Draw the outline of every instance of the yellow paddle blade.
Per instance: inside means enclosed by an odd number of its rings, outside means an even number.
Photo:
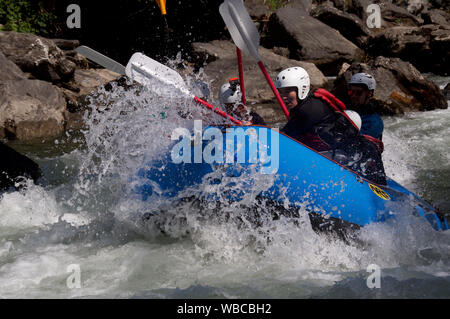
[[[159,7],[161,11],[162,15],[166,15],[166,0],[155,0]]]

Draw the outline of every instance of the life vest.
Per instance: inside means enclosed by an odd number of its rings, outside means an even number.
[[[355,123],[353,122],[345,112],[346,108],[345,104],[337,98],[331,93],[324,89],[320,88],[314,92],[314,97],[322,99],[325,102],[334,110],[339,113],[343,116],[348,119],[348,120],[353,126],[359,130]]]

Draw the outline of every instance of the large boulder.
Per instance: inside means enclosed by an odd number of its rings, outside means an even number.
[[[422,16],[423,19],[425,24],[435,24],[440,25],[444,27],[449,27],[450,25],[450,13],[448,13],[442,10],[436,9],[432,9],[423,13]]]
[[[20,70],[20,68],[11,61],[6,58],[4,54],[0,51],[0,82],[7,80],[15,80],[26,79],[26,75]]]
[[[76,66],[73,62],[67,59],[63,53],[52,40],[44,38],[31,34],[12,32],[0,32],[0,51],[10,60],[22,69],[22,71],[31,73],[35,78],[55,83],[66,82],[72,79]]]
[[[21,79],[19,80],[7,80],[0,83],[0,136],[5,136],[11,139],[29,140],[42,137],[55,136],[63,132],[64,128],[64,113],[66,105],[65,100],[63,96],[56,87],[47,82],[38,80]]]
[[[380,1],[379,5],[381,10],[381,15],[382,19],[386,22],[387,27],[395,26],[399,25],[406,26],[419,26],[423,24],[423,20],[415,15],[410,13],[407,9],[400,7],[388,2],[384,1]]]
[[[362,52],[356,45],[342,36],[339,32],[320,21],[308,15],[301,9],[291,6],[287,6],[277,10],[270,18],[268,26],[267,37],[262,45],[269,47],[287,47],[290,52],[289,58],[314,63],[325,75],[333,75],[337,74],[339,65],[343,62],[351,62],[360,60]]]
[[[56,87],[49,83],[44,81],[27,79],[27,77],[15,64],[5,58],[5,57],[0,51],[0,137],[7,137],[11,139],[19,139],[24,140],[60,134],[63,130],[63,124],[64,118],[63,114],[66,105],[63,96]]]
[[[366,25],[357,15],[340,10],[334,7],[331,3],[327,2],[318,6],[317,6],[311,11],[311,15],[329,26],[339,31],[344,37],[352,42],[357,45],[362,45],[364,37],[370,36],[371,31]]]
[[[436,109],[443,109],[447,108],[447,103],[439,87],[431,81],[427,79],[411,64],[396,58],[379,57],[369,63],[354,63],[343,72],[336,78],[333,93],[345,103],[348,103],[347,90],[347,84],[353,74],[360,72],[365,72],[373,75],[377,82],[377,87],[374,94],[375,99],[379,101],[382,108],[378,111],[383,114],[400,114],[410,111],[424,111]]]
[[[444,75],[450,71],[450,59],[448,54],[450,45],[450,28],[446,28],[438,25],[426,25],[419,27],[406,27],[402,26],[386,29],[368,38],[367,43],[367,51],[373,56],[380,56],[397,57],[403,60],[411,62],[422,72],[432,72]]]

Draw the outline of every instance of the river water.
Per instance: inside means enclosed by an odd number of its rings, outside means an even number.
[[[205,209],[188,202],[180,205],[139,201],[130,194],[130,181],[143,162],[167,150],[173,128],[192,126],[192,117],[180,117],[180,109],[208,122],[215,120],[188,101],[155,97],[144,91],[138,95],[117,88],[98,97],[106,107],[100,107],[100,112],[86,113],[87,129],[81,132],[73,132],[57,139],[29,144],[12,144],[15,148],[32,157],[43,169],[44,179],[40,186],[29,183],[27,190],[5,193],[0,199],[0,298],[299,298],[450,298],[450,232],[433,232],[427,223],[417,219],[402,223],[371,224],[360,231],[358,246],[312,231],[305,211],[295,223],[292,219],[267,220],[258,228],[236,222],[239,218],[224,221],[223,215],[239,216],[241,212],[238,206],[220,208],[216,218],[205,218]],[[385,150],[383,157],[387,174],[404,186],[437,205],[446,213],[450,213],[450,109],[385,118]],[[141,217],[159,204],[164,205],[168,218],[159,225]],[[374,268],[380,270],[379,288],[369,288],[367,284]]]

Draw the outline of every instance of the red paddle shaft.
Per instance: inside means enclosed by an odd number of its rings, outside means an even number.
[[[246,104],[245,90],[244,83],[243,67],[242,60],[242,54],[241,50],[237,47],[236,46],[237,58],[238,62],[239,78],[240,85],[241,89],[242,97],[242,102],[245,106]]]
[[[263,73],[268,83],[276,97],[278,102],[280,105],[282,109],[285,114],[286,118],[289,119],[289,113],[286,107],[272,81],[269,75],[262,62],[260,61],[258,61],[258,65]]]
[[[234,123],[238,125],[244,125],[242,122],[236,119],[224,112],[216,108],[212,105],[201,99],[195,96],[194,99],[194,101],[205,106],[206,107],[211,110],[225,118],[230,120]]]

